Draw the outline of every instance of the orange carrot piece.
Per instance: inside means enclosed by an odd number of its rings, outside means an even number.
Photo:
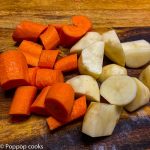
[[[45,25],[40,24],[29,21],[23,21],[18,25],[17,26],[14,32],[13,33],[12,37],[14,41],[20,42],[24,40],[27,40],[36,42],[41,33],[48,27]]]
[[[23,54],[20,52],[16,50],[9,50],[0,54],[0,79],[1,87],[5,90],[6,90],[17,87],[23,85],[27,85],[28,83],[28,68],[26,60]]]
[[[10,115],[30,115],[30,107],[34,99],[37,92],[37,88],[34,86],[22,86],[18,87],[13,98],[13,99],[9,112]]]
[[[60,51],[61,50],[43,50],[40,57],[39,61],[38,66],[42,68],[48,68],[52,69],[55,63],[57,57]]]
[[[49,90],[45,100],[45,106],[47,110],[49,113],[50,114],[57,119],[57,120],[62,121],[66,120],[70,114],[71,113],[74,101],[74,91],[73,89],[69,84],[65,83],[57,83],[52,86],[51,86],[50,90]]]
[[[54,67],[56,70],[60,70],[64,72],[65,72],[77,69],[77,65],[78,67],[77,62],[77,54],[73,54],[73,55],[66,56],[62,58],[56,62]]]
[[[58,33],[58,35],[61,31],[64,25],[65,26],[67,24],[50,24],[55,27]]]
[[[37,73],[38,67],[31,67],[33,68],[28,68],[29,79],[28,83],[30,84],[28,85],[31,85],[35,86],[36,79],[36,75]]]
[[[36,43],[29,41],[23,40],[21,44],[19,46],[18,50],[19,50],[23,53],[26,58],[28,66],[29,65],[34,66],[38,66],[39,59],[42,51],[42,46]]]
[[[70,122],[75,120],[83,116],[86,112],[87,108],[86,102],[86,98],[87,97],[83,96],[81,97],[76,100],[75,100],[72,111],[70,115],[64,123],[63,121],[63,123],[56,120],[55,118],[51,117],[47,118],[47,122],[50,130],[54,130],[68,123],[70,123]]]
[[[42,34],[40,36],[41,41],[45,49],[49,50],[52,49],[56,48],[59,43],[60,43],[60,38],[57,31],[54,26],[48,26],[47,30]]]
[[[62,72],[58,70],[46,69],[39,69],[37,70],[36,79],[36,85],[38,88],[42,88],[44,87],[53,85],[55,83],[60,82],[64,82],[64,80]]]
[[[88,20],[90,19],[84,16],[73,16],[72,19],[73,25],[67,25],[63,26],[62,31],[60,36],[61,38],[61,45],[65,47],[69,47],[76,43],[84,34],[90,30],[91,30],[92,26],[92,24],[90,20]]]
[[[31,112],[36,113],[34,114],[44,115],[48,115],[48,112],[46,111],[45,104],[45,99],[50,88],[50,86],[46,86],[48,87],[43,88],[39,95],[37,97],[33,104],[31,106]]]

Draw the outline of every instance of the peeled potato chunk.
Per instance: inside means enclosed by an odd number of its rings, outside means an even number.
[[[150,91],[150,65],[148,65],[141,73],[139,77],[139,78],[149,89]]]
[[[93,101],[98,101],[99,103],[100,99],[100,95],[99,88],[97,81],[92,77],[88,75],[80,75],[76,76],[66,81],[66,83],[70,84],[73,88],[77,97],[78,96],[84,95],[86,96],[88,100]]]
[[[112,76],[107,79],[101,84],[100,91],[101,96],[102,96],[111,104],[117,105],[120,106],[124,106],[132,102],[135,97],[136,97],[137,87],[136,83],[131,77],[124,75],[115,75],[117,76]]]
[[[70,53],[76,53],[80,54],[82,51],[82,50],[86,48],[95,42],[100,41],[102,40],[102,36],[97,32],[87,32],[85,36],[84,36],[70,49]]]
[[[82,128],[82,132],[87,135],[93,137],[98,137],[111,135],[113,131],[120,116],[122,109],[121,107],[114,105],[102,103],[92,102],[89,106],[87,111],[84,117]]]
[[[131,68],[138,68],[146,64],[150,61],[150,45],[147,41],[143,40],[136,40],[138,41],[134,41],[122,43],[122,45],[125,55],[126,62],[126,66],[127,66]]]
[[[102,34],[102,38],[105,43],[105,45],[104,52],[107,57],[111,60],[119,65],[124,66],[125,66],[125,57],[123,49],[119,39],[115,31],[116,30],[112,30],[107,32],[106,32]]]
[[[108,78],[115,75],[127,75],[127,69],[123,67],[116,64],[109,64],[111,65],[107,65],[102,68],[102,73],[100,74],[99,81],[102,82]]]
[[[129,103],[126,107],[125,105],[125,109],[131,112],[134,111],[144,105],[148,103],[150,98],[150,92],[148,88],[148,87],[145,86],[141,81],[136,78],[133,78],[135,81],[137,85],[137,91],[136,96],[131,103]]]
[[[82,51],[80,56],[78,60],[78,67],[81,74],[91,75],[93,77],[97,79],[100,75],[102,71],[103,60],[104,52],[104,42],[99,41],[99,42],[94,43],[92,44],[87,48],[86,48]]]

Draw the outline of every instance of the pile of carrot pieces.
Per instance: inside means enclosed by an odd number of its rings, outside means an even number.
[[[29,21],[24,21],[18,24],[12,36],[13,40],[19,43],[19,47],[14,50],[8,50],[0,54],[0,83],[1,87],[5,90],[16,88],[16,89],[9,112],[10,115],[15,116],[28,116],[32,114],[47,116],[47,122],[50,129],[51,130],[57,129],[59,127],[81,117],[83,117],[87,109],[86,98],[84,95],[80,97],[75,100],[75,93],[70,84],[64,83],[64,72],[69,72],[78,69],[77,60],[77,54],[73,54],[60,58],[61,51],[58,46],[69,48],[79,40],[85,34],[92,29],[92,23],[87,17],[83,16],[72,16],[72,24],[56,24],[44,25],[36,23]]]

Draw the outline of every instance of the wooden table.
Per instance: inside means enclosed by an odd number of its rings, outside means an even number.
[[[113,28],[115,28],[119,35],[121,41],[125,41],[139,39],[143,38],[150,41],[150,0],[117,0],[65,0],[67,1],[59,0],[1,0],[0,7],[0,52],[4,51],[7,49],[12,49],[16,48],[11,36],[12,32],[17,24],[22,20],[30,20],[46,24],[55,23],[68,23],[72,15],[87,15],[92,21],[94,30],[101,32]],[[134,113],[130,114],[124,111],[114,131],[112,136],[100,138],[90,138],[82,134],[80,130],[82,119],[69,124],[54,132],[50,132],[46,123],[45,118],[38,116],[31,116],[28,120],[17,123],[12,123],[8,112],[14,90],[3,92],[1,89],[0,94],[0,144],[5,144],[7,143],[12,144],[33,145],[42,144],[44,150],[50,149],[54,150],[67,149],[92,149],[96,150],[111,149],[116,150],[120,149],[129,150],[127,149],[135,150],[150,149],[150,108],[149,104],[143,108]],[[129,75],[138,77],[139,74],[143,68],[138,69],[128,69]],[[106,63],[110,62],[108,59]]]

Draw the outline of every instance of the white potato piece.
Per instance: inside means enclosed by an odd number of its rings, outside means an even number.
[[[115,127],[117,122],[119,119],[122,109],[121,107],[114,105],[102,103],[92,102],[89,106],[87,111],[84,117],[82,128],[82,132],[87,135],[93,137],[98,137],[111,135]]]
[[[134,111],[139,108],[143,106],[149,102],[150,95],[150,91],[149,91],[148,87],[145,86],[141,81],[136,78],[133,78],[135,81],[137,85],[137,91],[136,96],[131,103],[129,103],[126,107],[125,105],[125,109],[129,111],[130,112]]]
[[[107,65],[102,68],[102,73],[100,74],[99,81],[102,82],[111,76],[118,75],[127,75],[127,69],[123,67],[116,64],[109,64],[111,65]]]
[[[117,76],[112,76],[107,79],[101,84],[100,91],[101,96],[102,96],[111,104],[117,105],[120,106],[124,106],[132,102],[136,95],[137,90],[137,86],[135,81],[130,77],[125,75],[115,75]]]
[[[77,97],[78,96],[84,95],[86,96],[88,100],[93,101],[98,101],[99,103],[100,99],[100,93],[98,84],[96,80],[92,77],[88,75],[80,75],[76,76],[66,81],[66,83],[70,84],[73,88]]]
[[[90,75],[95,78],[98,79],[102,71],[103,60],[104,52],[104,42],[99,41],[99,42],[94,43],[92,44],[87,48],[86,48],[82,51],[80,56],[78,60],[78,65],[79,71],[81,74]]]
[[[141,73],[139,77],[139,78],[149,89],[150,91],[150,65],[148,65]]]
[[[124,66],[125,66],[125,57],[123,49],[119,39],[115,31],[116,30],[112,30],[107,32],[106,32],[102,34],[102,38],[105,43],[105,47],[104,50],[105,50],[104,52],[107,57],[111,60],[119,65]]]
[[[138,41],[134,41],[122,43],[122,45],[125,55],[126,62],[126,66],[130,67],[131,68],[137,68],[142,66],[146,64],[150,61],[150,45],[147,41],[143,40],[136,40]]]
[[[87,32],[85,36],[84,36],[70,49],[70,53],[76,53],[80,54],[82,50],[88,47],[89,45],[95,43],[93,42],[101,41],[102,40],[102,36],[97,32]]]

